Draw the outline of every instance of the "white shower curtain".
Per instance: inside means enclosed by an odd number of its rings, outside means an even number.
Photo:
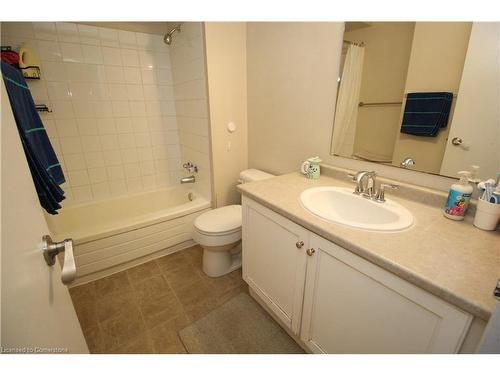
[[[334,123],[334,127],[332,143],[332,149],[334,154],[342,156],[351,157],[353,153],[354,140],[356,128],[357,117],[363,66],[364,54],[364,47],[351,44],[348,49],[342,73],[337,101]]]

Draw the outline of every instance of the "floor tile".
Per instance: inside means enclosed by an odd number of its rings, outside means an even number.
[[[96,326],[84,332],[85,339],[90,353],[103,353],[104,347],[103,336],[99,326]]]
[[[164,274],[173,290],[176,291],[194,283],[203,282],[196,268],[190,265],[187,266],[183,266],[166,272]]]
[[[126,289],[124,292],[116,291],[113,293],[109,293],[105,296],[98,299],[96,304],[97,316],[98,320],[100,323],[124,313],[130,312],[134,313],[137,309],[138,302],[135,295],[132,290]]]
[[[184,313],[183,307],[173,292],[157,298],[149,298],[141,300],[139,305],[146,325],[149,329],[159,324],[169,320],[176,316]]]
[[[177,333],[188,325],[189,325],[189,321],[186,316],[182,315],[160,325],[149,331],[149,334],[152,340],[155,353],[174,353],[176,354],[187,353]]]
[[[118,315],[99,324],[100,326],[103,337],[103,350],[106,352],[111,352],[118,347],[126,345],[131,341],[137,338],[147,330],[145,326],[138,308],[134,311],[123,312]]]
[[[141,283],[134,284],[133,288],[137,297],[139,301],[143,299],[152,298],[158,298],[166,294],[172,293],[172,290],[168,283],[166,278],[162,275],[156,275],[146,280]]]
[[[202,250],[198,245],[188,249],[163,257],[95,281],[70,289],[70,294],[88,346],[91,353],[187,353],[178,335],[179,331],[207,314],[241,292],[248,292],[248,287],[241,278],[241,269],[219,278],[210,278],[202,272]]]
[[[110,353],[119,354],[154,354],[153,340],[149,336],[147,332],[140,333],[140,335],[124,344],[113,349],[111,349]]]
[[[94,328],[98,325],[97,305],[94,303],[86,304],[78,303],[74,303],[74,307],[81,327],[83,332],[85,332]]]
[[[187,259],[193,266],[201,269],[202,265],[202,261],[203,249],[199,246],[194,246],[190,248],[185,250],[185,255]]]
[[[152,277],[161,274],[160,269],[157,264],[154,260],[137,266],[127,270],[127,272],[129,279],[132,284],[140,283],[151,278]]]
[[[131,288],[131,287],[126,270],[106,277],[95,281],[95,285],[96,291],[98,297],[103,297],[109,294],[117,291],[122,292],[126,290]]]
[[[189,257],[184,253],[186,250],[178,252],[156,259],[157,264],[164,273],[175,270],[179,268],[185,267],[192,266],[191,262],[189,261]]]

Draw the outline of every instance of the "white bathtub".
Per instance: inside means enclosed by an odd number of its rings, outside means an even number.
[[[63,208],[58,215],[46,217],[54,239],[58,241],[68,238],[73,238],[75,258],[77,269],[77,279],[72,285],[76,285],[99,278],[146,261],[193,245],[192,228],[194,219],[202,213],[210,209],[210,202],[187,188],[182,186],[173,188],[115,198],[99,202],[79,205]],[[191,192],[192,200],[188,199]]]

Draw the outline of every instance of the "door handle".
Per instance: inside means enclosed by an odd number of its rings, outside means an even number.
[[[54,242],[49,235],[44,235],[42,238],[42,248],[44,259],[48,266],[53,266],[55,263],[55,258],[60,252],[64,252],[64,263],[63,263],[61,279],[63,284],[67,285],[74,281],[76,277],[76,268],[73,251],[73,243],[72,239],[66,239],[60,242]]]
[[[453,139],[452,137],[451,143],[455,146],[459,146],[463,149],[467,151],[469,150],[469,145],[467,145],[464,143],[462,138],[458,137],[454,137]]]

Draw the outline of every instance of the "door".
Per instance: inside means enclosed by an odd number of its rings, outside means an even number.
[[[308,246],[308,231],[283,217],[243,196],[243,277],[252,289],[267,305],[283,323],[295,333],[298,334],[300,324],[305,274],[306,257],[305,253]]]
[[[459,310],[453,306],[340,247],[318,236],[311,234],[310,245],[316,252],[308,259],[306,285],[304,296],[304,311],[302,321],[301,338],[313,352],[318,353],[454,353],[458,351],[472,319],[470,315]]]
[[[450,176],[456,176],[457,172],[469,168],[471,164],[480,166],[479,178],[484,179],[494,177],[497,172],[500,161],[500,121],[498,107],[500,100],[499,90],[500,68],[499,48],[500,42],[500,23],[490,22],[474,22],[472,28],[455,110],[441,168],[440,174]],[[481,131],[477,131],[479,123]],[[460,139],[462,143],[458,144]]]
[[[5,351],[22,352],[52,352],[89,353],[68,291],[61,281],[61,271],[59,265],[48,267],[43,258],[41,248],[42,235],[48,234],[48,228],[32,180],[13,116],[5,87],[2,80],[1,104],[2,108],[1,131],[1,296],[1,345]]]

